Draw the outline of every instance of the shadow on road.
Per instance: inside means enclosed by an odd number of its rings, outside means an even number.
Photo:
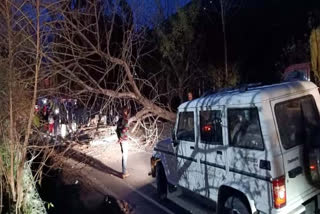
[[[103,172],[106,173],[110,174],[117,177],[122,178],[122,173],[111,168],[107,166],[100,161],[92,157],[82,153],[73,149],[68,149],[68,150],[64,152],[64,156],[68,158],[70,158],[90,166],[91,167]]]
[[[63,178],[61,171],[57,170],[51,170],[44,178],[41,186],[39,190],[42,199],[53,205],[49,208],[46,206],[48,214],[102,214],[106,213],[115,214],[127,214],[127,212],[123,212],[121,206],[117,200],[117,199],[111,196],[107,196],[89,187],[80,181],[77,183],[66,183]]]

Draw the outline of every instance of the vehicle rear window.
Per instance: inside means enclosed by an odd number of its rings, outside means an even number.
[[[192,112],[180,112],[179,115],[179,119],[177,133],[177,140],[191,141],[193,142],[195,141],[194,126],[194,113]]]
[[[229,139],[229,143],[231,146],[251,149],[262,150],[264,149],[263,139],[262,137],[260,125],[258,112],[257,108],[238,108],[234,109],[228,109],[228,121]]]
[[[320,136],[318,136],[318,132],[320,132],[319,119],[319,113],[312,95],[307,96],[291,100],[276,104],[275,108],[275,112],[282,145],[285,149],[289,149],[297,145],[303,144],[305,142],[309,142],[312,144],[317,143],[316,138]]]

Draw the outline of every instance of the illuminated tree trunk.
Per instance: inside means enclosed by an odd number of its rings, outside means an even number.
[[[318,82],[320,79],[320,29],[319,27],[317,28],[312,30],[310,37],[310,42],[311,60],[311,68],[314,73],[314,74]]]

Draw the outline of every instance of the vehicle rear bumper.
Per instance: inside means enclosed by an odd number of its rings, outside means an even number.
[[[310,204],[311,203],[315,203],[316,207],[314,207],[314,210],[317,210],[319,205],[318,206],[318,202],[320,198],[320,190],[318,189],[311,189],[313,190],[306,195],[301,197],[297,197],[297,199],[288,204],[284,207],[280,209],[274,209],[270,212],[273,214],[288,214],[286,213],[294,214],[309,213],[309,211],[307,209],[307,208]],[[311,212],[314,213],[314,211]]]

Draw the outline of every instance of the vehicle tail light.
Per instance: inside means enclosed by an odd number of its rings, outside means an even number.
[[[310,165],[310,170],[312,171],[316,170],[316,165]]]
[[[315,152],[310,152],[309,157],[309,167],[311,171],[315,171],[317,168],[317,156]]]
[[[273,191],[274,208],[275,207],[277,209],[284,207],[286,204],[286,193],[285,180],[285,176],[280,177],[272,181]]]
[[[318,183],[319,179],[319,175],[317,159],[316,154],[312,152],[309,156],[309,172],[310,178],[309,178],[312,184],[313,183],[315,182]]]

